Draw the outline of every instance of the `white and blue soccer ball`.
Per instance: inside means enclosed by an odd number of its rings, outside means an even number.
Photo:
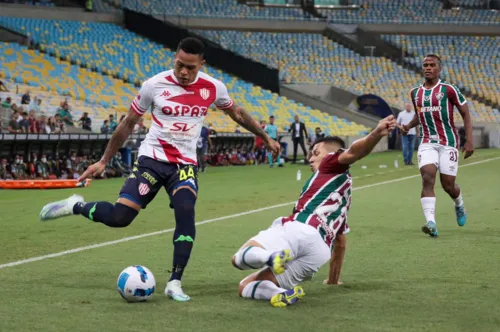
[[[145,301],[153,295],[156,287],[156,282],[152,273],[148,268],[138,265],[130,266],[123,270],[120,274],[117,281],[117,289],[121,296],[128,302],[140,302]]]

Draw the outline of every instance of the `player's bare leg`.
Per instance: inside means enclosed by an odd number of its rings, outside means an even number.
[[[241,281],[239,287],[239,296],[247,298],[270,301],[271,305],[275,307],[285,307],[295,303],[305,294],[301,286],[297,286],[291,289],[281,288],[275,276],[276,275],[284,272],[286,262],[291,260],[289,250],[280,251],[272,253],[264,249],[262,245],[255,241],[250,240],[233,256],[232,263],[236,268],[241,269],[261,268],[262,266],[269,265],[265,268],[251,274]]]
[[[440,178],[441,184],[446,193],[452,198],[455,203],[455,208],[457,224],[460,226],[464,226],[467,220],[467,215],[465,209],[463,200],[460,188],[456,182],[456,177],[454,176],[444,174],[440,174]]]
[[[422,227],[422,231],[432,237],[436,237],[438,233],[435,220],[435,211],[436,199],[434,190],[435,182],[437,171],[437,167],[433,164],[429,164],[420,168],[422,179],[422,183],[421,202],[424,214],[426,220],[426,224]]]

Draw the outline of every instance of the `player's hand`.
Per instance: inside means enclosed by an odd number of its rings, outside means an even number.
[[[107,164],[102,161],[99,161],[89,166],[85,171],[78,179],[79,183],[90,177],[96,176],[100,176],[104,171]]]
[[[387,117],[379,121],[379,122],[375,130],[379,135],[383,136],[387,136],[395,129],[397,125],[395,117],[391,115]]]
[[[474,152],[474,146],[472,141],[471,140],[467,140],[463,147],[462,152],[466,154],[465,155],[464,159],[466,159],[470,157]]]
[[[272,154],[273,158],[275,158],[279,156],[280,151],[281,147],[279,143],[276,141],[270,138],[269,138],[266,144],[267,147]]]
[[[343,285],[343,281],[342,283],[340,280],[336,282],[332,281],[331,281],[328,279],[327,279],[323,281],[323,284],[328,285]]]
[[[399,125],[397,126],[399,130],[401,135],[406,136],[408,134],[409,130],[409,128],[405,125]]]

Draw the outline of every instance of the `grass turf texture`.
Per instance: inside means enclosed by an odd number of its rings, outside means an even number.
[[[351,229],[342,277],[344,286],[326,286],[322,284],[328,269],[326,265],[313,280],[303,284],[307,295],[298,305],[283,310],[273,308],[266,302],[241,299],[237,295],[237,283],[249,272],[236,270],[230,263],[232,255],[247,239],[268,226],[278,216],[290,214],[292,205],[268,210],[199,226],[191,260],[183,279],[184,289],[193,299],[187,303],[175,303],[162,295],[172,258],[172,233],[168,233],[36,262],[0,269],[2,296],[0,303],[0,331],[200,331],[288,331],[293,330],[343,331],[498,331],[500,327],[499,290],[500,209],[498,205],[500,158],[486,163],[460,168],[458,178],[470,219],[464,228],[457,227],[452,202],[437,185],[437,221],[440,237],[432,239],[420,232],[424,220],[420,203],[420,177],[355,190],[349,220]],[[174,227],[173,211],[168,208],[168,196],[162,191],[146,210],[142,211],[129,228],[112,229],[77,216],[45,223],[38,221],[38,213],[46,202],[67,197],[74,192],[84,195],[87,201],[100,200],[115,201],[124,179],[93,182],[90,188],[71,190],[29,191],[0,191],[1,227],[0,237],[1,249],[0,264],[102,242]],[[295,200],[309,173],[307,166],[287,165],[284,169],[264,166],[212,168],[199,176],[200,188],[196,219],[201,221]],[[140,263],[151,269],[156,278],[158,291],[148,303],[126,304],[116,291],[116,280],[123,267]],[[416,167],[393,168],[394,161],[401,153],[384,153],[373,155],[353,166],[354,188],[419,174]],[[473,158],[461,164],[499,157],[499,150],[478,150]],[[303,179],[299,182],[294,179],[298,169],[302,169]],[[389,168],[379,169],[378,164],[386,164]]]

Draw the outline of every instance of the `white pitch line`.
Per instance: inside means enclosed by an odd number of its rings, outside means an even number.
[[[127,237],[111,241],[104,242],[72,249],[60,252],[39,256],[33,257],[26,259],[11,262],[0,265],[0,269],[21,265],[29,263],[57,257],[103,247],[135,240],[147,237],[173,232],[174,228]],[[276,208],[295,204],[296,201],[294,201],[251,210],[226,216],[206,220],[196,223],[197,226],[214,222],[227,219],[236,218],[242,216],[260,212]],[[420,174],[390,180],[354,188],[353,191],[403,181],[421,176]],[[500,159],[500,157],[492,158],[470,163],[460,167],[466,167]]]

